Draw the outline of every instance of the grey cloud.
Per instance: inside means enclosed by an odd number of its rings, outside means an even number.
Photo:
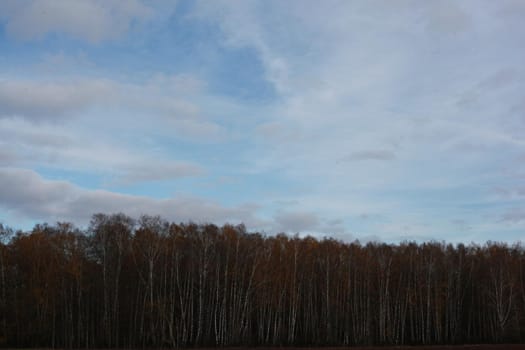
[[[61,181],[46,181],[40,178],[35,172],[28,170],[4,168],[0,168],[0,204],[9,212],[13,211],[25,214],[30,217],[35,215],[39,217],[46,216],[54,216],[64,214],[65,205],[59,206],[55,205],[61,201],[65,204],[74,198],[78,192],[76,188],[67,182]]]
[[[167,180],[185,177],[201,176],[205,170],[195,163],[170,159],[155,154],[134,151],[126,149],[126,145],[101,142],[94,142],[83,135],[76,134],[74,130],[64,129],[51,125],[34,125],[27,121],[19,119],[0,119],[0,161],[4,165],[24,164],[26,166],[30,164],[39,166],[58,167],[62,170],[81,170],[105,175],[114,179],[113,183],[127,185],[138,182]]]
[[[401,243],[404,242],[414,242],[421,243],[435,241],[439,241],[441,240],[433,236],[429,236],[413,234],[408,234],[406,235],[402,235],[394,236],[388,239],[389,242]],[[382,241],[384,240],[380,240],[378,241]]]
[[[0,81],[0,118],[13,115],[22,116],[35,120],[50,119],[58,119],[64,116],[92,106],[93,104],[107,99],[117,94],[117,90],[115,84],[106,80],[89,80],[87,81],[60,83],[49,83],[30,81]]]
[[[487,76],[481,80],[471,88],[462,93],[455,104],[460,107],[470,107],[475,105],[487,98],[491,94],[496,93],[520,81],[521,75],[516,70],[509,68],[503,68]]]
[[[309,212],[283,212],[285,211],[277,213],[275,217],[275,221],[277,225],[277,231],[292,232],[302,232],[306,231],[317,230],[319,227],[320,222],[316,214]]]
[[[359,215],[359,219],[364,220],[368,220],[370,218],[370,214],[366,213],[363,213]]]
[[[492,193],[498,196],[506,198],[511,196],[512,194],[513,193],[509,190],[505,188],[501,187],[495,187],[491,189],[491,193]]]
[[[506,69],[502,69],[482,80],[478,85],[478,89],[497,89],[505,87],[519,80],[519,76],[518,72],[512,69],[508,68]]]
[[[274,201],[274,205],[275,204],[282,207],[283,206],[294,206],[300,204],[300,201],[293,199],[291,200],[278,200]]]
[[[387,150],[368,150],[362,151],[354,152],[342,158],[341,161],[346,162],[360,161],[375,160],[383,161],[392,160],[396,158],[395,153]]]
[[[257,136],[264,140],[269,140],[280,143],[280,144],[285,143],[296,142],[300,140],[305,136],[301,134],[301,131],[297,125],[293,128],[285,123],[281,122],[268,122],[257,126],[255,130]]]
[[[457,34],[468,29],[471,24],[471,20],[467,13],[460,7],[461,3],[454,1],[429,1],[424,3],[424,13],[426,21],[426,28],[428,32],[442,34]]]
[[[10,164],[12,164],[18,160],[16,153],[10,150],[4,149],[0,149],[0,166]]]
[[[332,220],[327,220],[326,223],[331,226],[338,226],[343,224],[343,220],[341,219],[330,219]]]
[[[323,223],[320,228],[319,231],[325,234],[335,238],[341,239],[348,242],[353,238],[353,235],[348,233],[345,226],[344,221],[340,219],[333,219],[331,220],[323,220]]]
[[[170,220],[177,221],[189,221],[223,223],[228,222],[243,222],[247,225],[256,225],[261,222],[254,216],[258,206],[247,204],[231,207],[225,207],[215,202],[193,197],[182,197],[163,199],[155,199],[147,197],[121,194],[102,190],[87,190],[74,185],[66,181],[46,180],[32,170],[9,168],[0,168],[0,205],[6,210],[8,215],[14,215],[43,220],[68,220],[82,224],[86,223],[94,212],[124,212],[129,215],[137,217],[143,214],[160,215]]]
[[[153,76],[148,83],[151,87],[160,87],[164,90],[170,90],[178,94],[184,94],[191,95],[203,92],[207,88],[207,84],[206,82],[191,75],[185,74],[171,75],[159,73]]]
[[[451,220],[451,223],[455,225],[459,230],[464,231],[472,230],[472,227],[466,220],[462,219],[455,219]]]
[[[472,141],[467,140],[463,139],[460,139],[450,143],[450,146],[453,150],[464,153],[480,153],[484,152],[489,151],[491,146],[493,147],[493,145],[488,145],[486,144],[481,141],[477,141],[477,144]]]
[[[372,234],[373,235],[364,235],[356,238],[357,240],[358,241],[363,244],[372,243],[381,243],[385,241],[380,237],[380,236]]]
[[[347,241],[349,241],[353,236],[347,232],[344,221],[339,218],[332,218],[328,219],[319,217],[316,213],[310,211],[283,209],[278,211],[274,217],[273,227],[269,227],[271,232],[276,233],[283,232],[290,233],[311,234],[315,236],[326,235]],[[299,204],[299,201],[277,201],[278,206],[295,206]]]
[[[154,164],[139,164],[127,167],[124,167],[124,174],[117,181],[125,184],[148,181],[155,181],[170,180],[176,178],[198,176],[204,174],[204,170],[200,167],[194,164],[188,163],[176,163],[172,162],[168,163],[160,163]]]
[[[94,43],[98,43],[102,41],[117,39],[127,32],[135,22],[145,21],[151,18],[154,13],[153,9],[147,6],[140,1],[134,0],[121,1],[117,0],[29,0],[31,1],[3,2],[0,6],[0,13],[4,12],[4,18],[6,18],[6,30],[9,35],[21,40],[41,39],[49,33],[64,33],[72,37]]]
[[[72,72],[79,68],[86,70],[96,68],[95,63],[90,60],[85,52],[81,51],[73,54],[67,53],[67,54],[63,50],[53,53],[46,53],[42,55],[42,62],[37,64],[36,65],[37,71],[41,73],[63,74],[68,72]]]
[[[205,143],[216,142],[224,139],[227,134],[227,132],[225,128],[215,122],[203,120],[184,118],[177,118],[168,121],[173,128],[173,132],[181,139],[198,140]]]
[[[496,11],[497,17],[502,21],[506,23],[510,20],[516,20],[522,23],[523,17],[525,14],[525,3],[521,0],[509,0],[505,1],[496,2],[499,6]]]
[[[511,199],[517,197],[521,197],[525,196],[525,186],[515,186],[513,187],[494,187],[491,191],[491,192],[500,197],[507,199]]]
[[[11,156],[4,159],[3,165],[34,164],[48,166],[63,161],[70,167],[75,165],[71,158],[65,155],[74,153],[78,148],[78,143],[81,138],[75,137],[73,133],[67,131],[59,128],[40,124],[36,125],[25,120],[18,118],[0,119],[0,148]],[[87,162],[85,158],[80,160],[88,166],[93,167],[93,162]]]
[[[525,210],[516,208],[514,208],[509,210],[502,215],[499,222],[516,223],[524,221],[525,221]]]
[[[381,214],[377,213],[368,212],[364,212],[358,215],[357,214],[357,218],[364,221],[375,221],[383,219],[383,217]]]
[[[36,126],[19,119],[0,120],[0,145],[5,147],[11,145],[26,147],[29,146],[40,149],[47,148],[56,148],[60,149],[66,147],[72,147],[75,143],[72,137],[61,132],[55,128],[45,127],[41,125]]]
[[[525,99],[521,101],[514,104],[510,107],[509,112],[516,115],[520,118],[522,123],[525,123]]]
[[[25,80],[18,79],[0,80],[0,119],[16,116],[35,121],[59,120],[76,116],[80,113],[96,107],[114,107],[120,110],[129,109],[139,113],[154,114],[157,118],[162,117],[166,121],[181,129],[183,134],[215,137],[223,131],[217,124],[204,120],[199,120],[199,109],[196,104],[190,102],[184,92],[164,81],[155,80],[143,85],[126,83],[108,79],[94,79],[86,78],[49,81]]]

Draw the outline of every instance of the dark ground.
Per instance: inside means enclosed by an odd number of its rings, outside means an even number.
[[[367,349],[370,350],[384,350],[388,349],[405,350],[507,350],[505,349],[514,350],[525,350],[525,344],[512,344],[488,345],[482,344],[484,345],[455,345],[445,346],[441,345],[431,346],[395,346],[373,347],[360,347],[352,348],[350,349],[363,350]]]
[[[422,346],[393,346],[353,347],[322,347],[300,348],[284,347],[280,348],[276,347],[254,347],[252,348],[248,347],[230,348],[230,350],[387,350],[391,349],[396,350],[508,350],[525,350],[525,344],[500,344],[496,345],[484,344],[478,345],[444,345]],[[205,349],[196,349],[199,350],[218,350],[209,348]],[[228,350],[228,348],[224,349]]]
[[[391,350],[464,350],[525,350],[525,344],[500,344],[496,345],[486,344],[480,344],[476,345],[440,345],[418,346],[371,346],[343,347],[236,347],[214,348],[190,348],[185,350]],[[21,349],[24,350],[51,350],[44,348],[39,348],[37,349]],[[128,349],[122,348],[122,350],[138,350],[136,349]],[[109,349],[92,349],[95,350],[111,350]],[[5,348],[8,350],[12,348]]]

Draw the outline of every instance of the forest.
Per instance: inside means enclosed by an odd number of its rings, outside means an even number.
[[[102,348],[265,346],[329,346],[506,343],[522,343],[525,339],[525,252],[523,246],[491,242],[481,245],[448,244],[444,242],[405,242],[399,244],[344,242],[329,238],[318,239],[308,236],[268,235],[248,232],[243,225],[224,225],[185,223],[171,223],[157,216],[145,216],[135,219],[122,214],[94,214],[87,229],[78,229],[72,223],[38,224],[29,232],[17,231],[0,224],[0,347]]]

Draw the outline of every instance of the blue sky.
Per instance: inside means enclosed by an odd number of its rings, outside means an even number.
[[[520,0],[482,1],[376,1],[276,1],[5,0],[0,3],[0,222],[27,229],[35,222],[71,221],[84,227],[95,212],[160,215],[174,221],[245,223],[250,230],[308,234],[363,241],[442,240],[453,242],[516,241],[525,239],[525,21],[525,3]]]

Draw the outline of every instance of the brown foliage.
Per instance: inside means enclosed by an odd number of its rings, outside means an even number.
[[[245,226],[225,226],[168,223],[160,218],[144,216],[137,221],[122,214],[109,215],[96,214],[85,232],[68,223],[36,225],[31,232],[14,234],[3,226],[0,246],[0,344],[6,346],[79,347],[133,347],[246,346],[331,346],[442,344],[523,342],[525,335],[525,253],[522,247],[488,242],[485,246],[448,245],[436,242],[420,244],[408,242],[397,245],[345,243],[331,239],[320,240],[310,237],[268,236],[246,232]]]

